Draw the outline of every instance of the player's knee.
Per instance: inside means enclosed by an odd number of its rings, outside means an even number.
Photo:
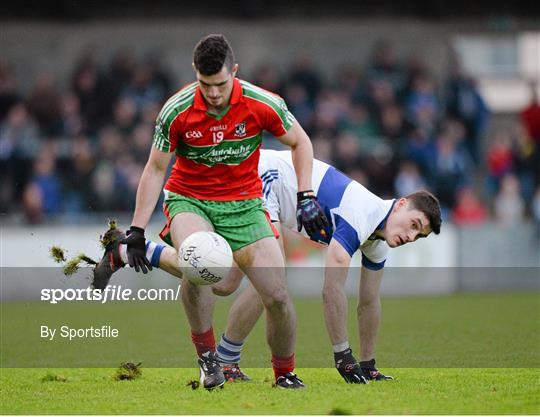
[[[271,310],[280,310],[286,308],[290,302],[290,298],[288,293],[285,288],[279,288],[266,295],[261,297],[264,305],[266,309]]]
[[[359,300],[357,307],[357,311],[358,315],[360,315],[365,312],[369,310],[377,309],[380,305],[380,301],[379,297],[374,296],[376,297],[366,297]]]
[[[212,286],[212,291],[214,295],[221,296],[226,296],[230,295],[235,292],[238,287],[239,286],[229,282],[224,282],[222,281],[218,283],[213,285]]]

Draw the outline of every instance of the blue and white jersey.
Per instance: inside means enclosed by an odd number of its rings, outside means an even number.
[[[376,270],[383,268],[389,247],[385,241],[372,235],[376,230],[382,228],[394,204],[394,200],[384,200],[372,193],[359,183],[353,180],[340,171],[321,161],[314,159],[312,178],[313,189],[332,226],[332,235],[325,238],[320,237],[319,242],[328,244],[331,238],[337,240],[351,256],[359,249],[362,253],[362,264],[369,269]],[[259,166],[259,174],[263,182],[263,201],[272,221],[279,221],[283,226],[297,231],[296,215],[297,195],[297,180],[290,151],[261,150]],[[302,234],[308,237],[303,229]]]

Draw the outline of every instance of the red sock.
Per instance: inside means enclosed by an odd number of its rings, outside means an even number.
[[[293,353],[291,356],[283,358],[284,357],[278,357],[272,354],[272,364],[276,380],[279,376],[284,375],[290,372],[293,372],[295,367],[295,356]]]
[[[210,327],[210,329],[203,333],[195,334],[197,333],[191,332],[193,344],[194,344],[197,352],[197,355],[200,356],[204,353],[209,351],[214,352],[216,351],[216,346],[215,339],[213,331],[213,327]]]

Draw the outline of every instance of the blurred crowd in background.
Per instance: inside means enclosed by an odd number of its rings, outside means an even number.
[[[338,65],[332,78],[324,77],[309,56],[301,56],[284,71],[271,64],[261,63],[251,74],[239,73],[240,77],[283,96],[289,108],[311,137],[316,157],[332,164],[383,198],[398,197],[423,188],[431,190],[441,201],[444,217],[459,225],[479,225],[491,220],[510,225],[530,218],[540,224],[540,105],[537,96],[520,113],[504,118],[505,123],[497,123],[497,115],[491,114],[473,79],[463,72],[457,59],[450,57],[447,76],[437,79],[430,70],[425,57],[416,55],[399,60],[393,45],[382,42],[375,45],[368,66]],[[128,50],[119,50],[106,65],[100,64],[92,52],[84,52],[72,66],[71,79],[64,85],[50,73],[41,73],[30,88],[22,89],[9,62],[0,62],[0,212],[10,214],[31,225],[57,218],[81,222],[89,212],[112,213],[133,211],[138,182],[150,149],[156,116],[167,98],[193,79],[180,80],[165,67],[157,54],[138,59]],[[279,149],[279,141],[266,137],[263,146]]]

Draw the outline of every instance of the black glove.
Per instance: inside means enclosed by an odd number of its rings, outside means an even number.
[[[335,364],[336,368],[342,377],[347,383],[364,384],[369,384],[368,380],[365,376],[360,366],[352,354],[352,351],[349,347],[346,351],[334,354]]]
[[[146,242],[144,229],[132,225],[127,233],[127,237],[120,242],[127,245],[127,253],[129,265],[135,268],[137,273],[140,269],[145,275],[150,270],[152,270],[152,266],[146,257]]]
[[[370,359],[372,360],[360,362],[360,366],[365,377],[370,380],[374,380],[378,381],[383,380],[391,380],[395,379],[391,376],[387,376],[381,373],[376,369],[375,364],[375,359]]]
[[[319,231],[324,236],[327,234],[325,229],[329,224],[328,220],[326,216],[318,202],[316,197],[312,190],[297,192],[297,210],[296,214],[297,220],[298,232],[301,232],[303,226],[310,238]]]

